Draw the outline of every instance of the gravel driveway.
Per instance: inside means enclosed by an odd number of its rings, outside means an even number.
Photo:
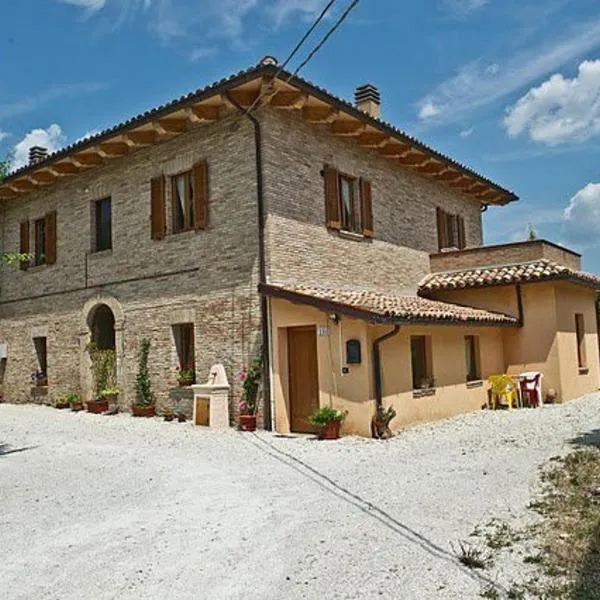
[[[0,598],[13,600],[150,599],[265,599],[328,598],[459,599],[477,598],[487,578],[502,583],[515,565],[498,566],[493,572],[472,571],[458,565],[449,544],[466,538],[475,526],[494,517],[518,522],[536,487],[538,466],[554,455],[568,450],[574,438],[600,427],[600,395],[594,395],[566,405],[510,412],[482,412],[410,430],[385,443],[351,437],[337,442],[317,442],[309,438],[213,431],[178,423],[72,413],[39,406],[0,405]]]

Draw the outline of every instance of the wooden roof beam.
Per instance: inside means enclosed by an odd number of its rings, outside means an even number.
[[[67,161],[55,163],[52,167],[53,171],[57,173],[59,176],[73,174],[77,173],[81,168],[73,161]]]
[[[419,152],[412,152],[398,159],[399,163],[404,166],[421,166],[431,160],[428,156]]]
[[[339,111],[328,106],[320,107],[322,106],[305,106],[303,109],[303,116],[305,120],[311,123],[330,123],[334,121],[339,114]]]
[[[308,100],[308,96],[306,93],[295,91],[276,91],[270,98],[270,103],[272,107],[282,109],[299,109],[303,108]]]
[[[103,161],[101,156],[94,150],[81,153],[76,155],[70,159],[69,159],[72,164],[79,168],[86,168],[100,165]]]
[[[360,121],[348,120],[335,120],[331,125],[331,131],[334,135],[345,136],[354,136],[358,135],[364,131],[366,126]]]
[[[235,89],[229,91],[229,95],[240,107],[247,108],[253,105],[258,99],[260,95],[260,90],[243,90]]]
[[[127,133],[123,135],[124,142],[129,146],[133,147],[142,146],[147,146],[152,144],[156,142],[158,138],[157,133],[153,130],[146,130],[142,131],[132,131]]]
[[[120,157],[125,155],[129,153],[129,148],[127,144],[123,142],[107,142],[99,144],[97,151],[98,155],[103,158],[113,158]]]
[[[3,186],[5,187],[0,187],[0,199],[10,199],[18,197],[18,194],[10,189],[9,186]]]
[[[11,189],[15,188],[19,191],[26,192],[31,191],[37,188],[38,184],[34,183],[29,177],[25,177],[14,181],[11,185]]]
[[[203,105],[201,104],[190,107],[190,112],[193,116],[192,121],[195,117],[198,121],[214,121],[218,120],[219,116],[219,107],[215,105]]]
[[[364,132],[359,135],[358,139],[358,143],[361,147],[370,148],[381,148],[390,141],[390,137],[382,133],[376,132]]]
[[[173,118],[169,119],[161,119],[152,123],[153,128],[156,133],[161,136],[171,135],[175,135],[183,133],[186,131],[186,119],[178,119]]]
[[[418,166],[416,170],[421,173],[434,175],[442,171],[446,168],[444,164],[434,159],[430,159],[428,162]]]
[[[392,142],[379,148],[379,151],[382,156],[389,158],[399,158],[407,154],[411,149],[408,145],[395,142]]]
[[[34,182],[40,185],[47,185],[55,182],[58,176],[53,170],[49,169],[45,169],[40,171],[34,172],[30,177]]]

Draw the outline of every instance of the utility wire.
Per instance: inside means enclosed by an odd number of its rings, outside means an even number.
[[[356,6],[360,0],[353,0],[344,13],[343,13],[335,24],[327,33],[310,53],[307,57],[296,69],[288,81],[293,77],[297,75],[302,68],[308,63],[342,24]]]
[[[337,0],[329,0],[329,1],[320,14],[311,26],[306,32],[288,56],[284,63],[279,68],[274,77],[275,80],[291,61],[328,13]],[[268,92],[264,91],[259,96],[247,110],[246,114],[252,111],[264,96]]]

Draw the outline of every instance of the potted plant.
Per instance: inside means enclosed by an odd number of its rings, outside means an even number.
[[[100,392],[100,396],[110,404],[117,405],[118,397],[120,393],[120,389],[118,387],[110,385],[105,386]]]
[[[67,395],[60,395],[56,397],[54,406],[58,409],[66,409],[70,408],[69,396]]]
[[[84,405],[78,393],[72,391],[68,396],[68,400],[72,411],[77,412],[84,410]]]
[[[163,409],[163,413],[164,421],[170,422],[174,420],[175,416],[175,415],[171,406],[172,405],[168,405]]]
[[[372,437],[376,439],[388,439],[393,436],[389,424],[397,414],[395,409],[391,406],[386,409],[381,406],[377,406],[375,414],[372,419],[371,430]]]
[[[110,349],[101,349],[93,342],[87,345],[87,350],[91,360],[94,389],[95,398],[87,402],[87,411],[96,414],[107,412],[109,408],[109,401],[101,395],[103,390],[113,388],[116,375],[116,354],[114,350]]]
[[[327,406],[316,409],[313,413],[310,418],[311,423],[319,429],[319,439],[328,440],[334,440],[339,439],[341,424],[346,417],[346,413],[328,406]]]
[[[31,374],[31,378],[32,382],[35,387],[45,387],[48,385],[48,381],[47,374],[42,370],[38,369]]]
[[[142,339],[141,341],[138,365],[138,371],[135,382],[135,391],[136,395],[134,403],[132,405],[132,414],[136,417],[151,417],[155,416],[155,411],[151,389],[150,377],[148,367],[148,358],[150,347],[150,341],[147,339]]]
[[[242,399],[239,403],[239,426],[242,431],[256,431],[256,408],[258,393],[262,375],[262,354],[259,354],[252,365],[244,370],[239,374],[239,378],[242,382],[242,386],[244,391]]]
[[[195,367],[188,365],[185,368],[180,365],[176,368],[177,372],[177,380],[180,387],[191,386],[195,381]]]

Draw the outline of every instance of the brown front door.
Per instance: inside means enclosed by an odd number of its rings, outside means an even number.
[[[290,428],[292,432],[307,433],[313,433],[315,429],[309,419],[312,413],[319,405],[319,393],[316,332],[316,326],[289,328],[288,333],[289,382],[290,394]]]

